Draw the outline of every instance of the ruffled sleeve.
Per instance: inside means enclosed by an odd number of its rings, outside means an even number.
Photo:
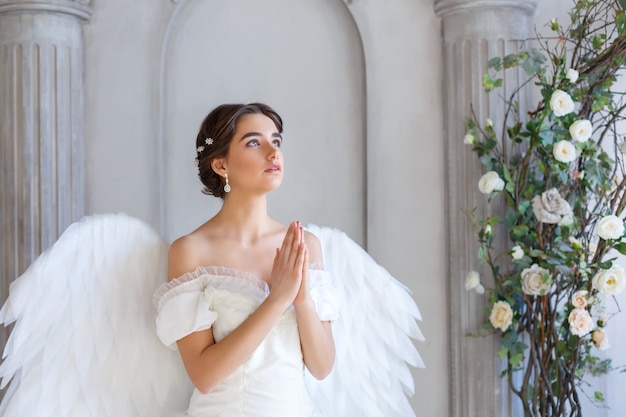
[[[321,321],[335,321],[339,316],[339,311],[341,294],[339,288],[335,286],[330,275],[327,271],[319,269],[309,269],[309,289],[311,297],[316,307],[316,311]]]
[[[213,287],[204,286],[200,280],[196,279],[182,283],[173,281],[164,285],[155,295],[155,301],[158,309],[156,321],[157,334],[162,343],[176,351],[176,341],[194,332],[205,330],[210,328],[218,317],[218,313],[212,310],[212,303]]]

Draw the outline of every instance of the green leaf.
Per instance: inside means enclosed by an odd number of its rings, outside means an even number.
[[[503,65],[505,69],[513,67],[519,65],[520,58],[523,53],[519,53],[521,54],[510,54],[505,56],[503,60]]]
[[[595,401],[600,402],[604,402],[605,400],[602,392],[596,391],[594,393],[594,397]],[[624,1],[626,0],[622,0],[620,1]]]
[[[531,76],[538,73],[542,70],[542,67],[546,60],[546,57],[538,50],[532,47],[528,52],[528,56],[523,62],[521,66],[526,71],[527,75]]]
[[[489,74],[485,74],[482,79],[482,84],[485,89],[486,92],[491,92],[494,88],[501,87],[503,83],[503,79],[492,79],[491,75]]]
[[[519,366],[522,362],[524,358],[524,354],[523,353],[519,353],[510,356],[509,361],[510,365],[515,366]]]
[[[500,71],[502,66],[502,60],[500,57],[496,57],[491,59],[487,62],[487,69],[493,69],[496,71]]]
[[[624,242],[620,242],[614,246],[614,249],[618,250],[621,254],[626,255],[626,243]]]
[[[520,216],[517,212],[512,210],[508,210],[505,214],[503,222],[504,226],[508,228],[511,228],[516,225],[517,222]]]
[[[618,28],[618,31],[620,35],[625,35],[626,33],[626,14],[622,9],[621,11],[617,11],[616,16],[616,24]],[[619,1],[622,8],[623,9],[625,8],[624,5],[626,2],[626,0],[617,0]]]
[[[507,347],[503,347],[499,349],[497,354],[499,359],[502,359],[506,357],[508,352],[508,348]]]
[[[477,258],[482,262],[486,262],[488,258],[487,255],[486,249],[484,247],[480,247],[478,251]]]

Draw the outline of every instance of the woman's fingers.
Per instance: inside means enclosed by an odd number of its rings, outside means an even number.
[[[295,226],[295,222],[292,222],[289,226],[283,240],[282,246],[280,251],[283,255],[288,257],[293,243],[294,238]]]
[[[303,237],[302,239],[303,234],[302,229],[299,222],[295,222],[294,229],[293,234],[294,232],[294,238],[292,242],[291,252],[289,258],[289,265],[295,266],[298,259],[300,247],[303,243]]]
[[[297,267],[301,277],[300,284],[300,288],[299,292],[306,290],[307,282],[308,258],[309,258],[308,249],[303,241],[302,246],[302,254],[299,258],[299,261]]]
[[[298,249],[303,240],[303,231],[300,222],[295,221],[290,224],[285,235],[280,252],[281,252],[281,257],[280,261],[292,267],[295,265],[298,254]]]

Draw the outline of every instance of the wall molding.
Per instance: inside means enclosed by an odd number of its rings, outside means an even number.
[[[66,0],[58,0],[48,2],[26,1],[10,2],[8,1],[0,2],[0,15],[4,14],[33,13],[61,13],[87,20],[91,19],[93,12],[91,5],[91,0],[84,1]]]

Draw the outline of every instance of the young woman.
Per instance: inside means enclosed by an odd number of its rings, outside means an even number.
[[[279,186],[283,176],[283,157],[280,150],[282,121],[272,109],[262,104],[220,106],[210,113],[202,124],[196,143],[198,173],[207,193],[224,199],[220,213],[170,245],[145,223],[124,214],[91,215],[74,224],[11,285],[9,297],[0,312],[0,325],[14,323],[0,368],[0,382],[9,384],[0,405],[0,415],[15,417],[57,417],[86,416],[111,417],[171,416],[188,406],[180,417],[327,417],[332,416],[415,417],[407,396],[415,389],[408,365],[424,366],[411,339],[424,340],[416,322],[421,316],[409,292],[342,231],[308,224],[309,235],[297,221],[286,226],[267,217],[266,194]],[[160,340],[154,334],[153,300],[157,309],[156,332]],[[184,368],[177,354],[163,345],[179,350]]]
[[[205,193],[224,199],[218,213],[195,230],[173,242],[169,250],[168,263],[169,281],[157,291],[158,306],[157,331],[164,344],[177,346],[188,374],[195,387],[187,412],[192,417],[280,417],[313,416],[313,411],[304,384],[304,366],[315,378],[324,379],[332,370],[335,354],[331,325],[338,312],[324,300],[333,297],[330,278],[324,270],[320,243],[314,235],[304,230],[297,220],[286,226],[270,218],[267,213],[267,193],[279,187],[283,178],[282,121],[279,115],[266,104],[223,104],[212,111],[202,123],[196,142],[197,165]]]

